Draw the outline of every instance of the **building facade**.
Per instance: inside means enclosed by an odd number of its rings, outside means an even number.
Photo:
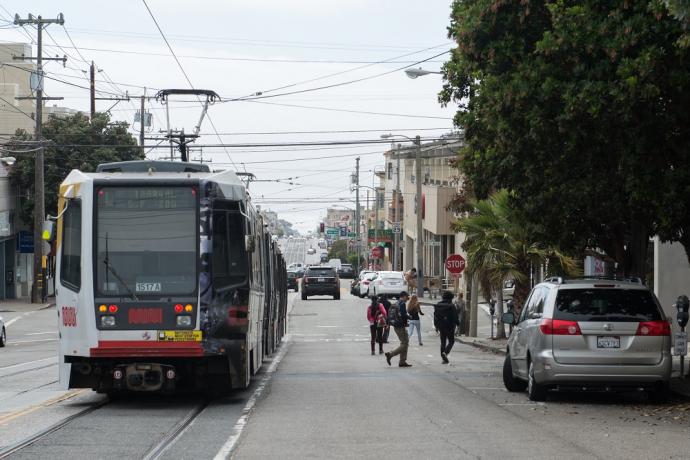
[[[465,236],[452,230],[452,224],[456,217],[448,207],[458,192],[460,182],[457,168],[451,163],[457,159],[458,150],[463,144],[457,136],[449,136],[445,139],[421,145],[421,164],[422,178],[415,177],[415,163],[417,156],[416,146],[393,146],[385,155],[384,173],[381,177],[385,206],[385,227],[392,230],[396,227],[396,206],[398,210],[398,220],[400,228],[399,261],[398,269],[407,270],[413,267],[421,270],[429,285],[448,288],[453,285],[452,277],[445,268],[444,262],[450,254],[458,253],[465,256],[461,246]],[[422,213],[422,244],[423,266],[417,268],[417,212]],[[421,199],[417,199],[416,180],[422,180],[422,190]],[[387,259],[392,270],[393,249]],[[465,281],[461,279],[458,289],[462,289]],[[398,174],[400,192],[398,193]]]

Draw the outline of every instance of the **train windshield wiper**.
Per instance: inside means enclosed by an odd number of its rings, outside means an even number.
[[[112,265],[109,260],[108,241],[108,235],[106,232],[106,246],[104,264],[109,272],[113,274],[113,275],[119,283],[128,293],[132,300],[138,301],[139,300],[132,290],[129,287],[125,281],[120,276]]]

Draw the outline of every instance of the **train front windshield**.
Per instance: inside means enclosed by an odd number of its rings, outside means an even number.
[[[197,279],[197,206],[196,189],[190,186],[104,186],[97,188],[95,217],[96,237],[96,294],[103,296],[140,297],[150,296],[191,295],[196,293]]]

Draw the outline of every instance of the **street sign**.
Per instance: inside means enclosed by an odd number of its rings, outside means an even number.
[[[334,238],[338,236],[339,230],[335,228],[329,228],[327,229],[326,230],[326,236],[327,234],[330,238]]]
[[[371,249],[371,257],[377,259],[383,258],[384,256],[384,252],[383,248],[379,246],[376,246]]]
[[[452,274],[461,274],[465,268],[466,262],[464,258],[459,254],[452,254],[448,256],[445,262],[445,266],[448,271]]]
[[[674,354],[677,356],[687,356],[687,344],[688,332],[677,332],[674,334],[675,338]]]
[[[393,225],[393,233],[397,234],[401,233],[401,227],[400,222],[394,222]]]
[[[340,228],[340,236],[343,237],[347,237],[348,231],[347,227],[343,226],[341,227]]]
[[[354,232],[349,232],[347,236],[349,237],[347,238],[354,238],[356,237],[356,233]]]

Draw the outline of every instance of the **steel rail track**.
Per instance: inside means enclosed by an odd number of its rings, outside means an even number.
[[[57,363],[51,363],[53,364],[44,365],[27,369],[21,370],[6,374],[0,375],[0,379],[11,377],[18,375],[43,369],[50,367],[57,366]]]
[[[0,451],[0,459],[4,459],[17,452],[33,444],[52,433],[61,429],[73,421],[90,413],[102,407],[110,402],[110,400],[106,399],[69,416],[62,420],[20,441],[1,450]]]
[[[143,460],[155,460],[161,458],[164,452],[176,442],[192,424],[209,404],[209,400],[204,400],[198,404],[187,413],[183,419],[179,422],[151,449],[143,456]]]

